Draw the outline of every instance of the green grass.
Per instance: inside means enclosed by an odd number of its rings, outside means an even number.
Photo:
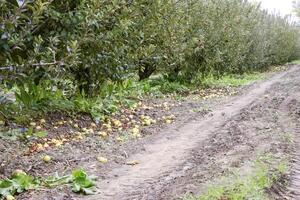
[[[252,170],[249,174],[244,176],[239,173],[237,173],[230,177],[226,177],[217,185],[209,187],[206,193],[197,197],[193,196],[186,197],[184,200],[219,200],[223,199],[230,200],[240,200],[251,199],[260,200],[269,199],[264,189],[270,188],[287,170],[287,165],[283,162],[277,162],[274,166],[274,162],[269,160],[273,160],[265,157],[255,162]],[[270,159],[267,161],[265,160]]]
[[[257,80],[259,80],[264,79],[265,75],[261,73],[249,73],[251,74],[246,74],[238,76],[236,75],[227,75],[217,79],[211,76],[208,77],[203,80],[202,79],[202,84],[207,87],[216,86],[220,87],[229,86],[237,87],[240,86],[247,85]]]
[[[300,64],[300,60],[295,60],[289,63],[291,64],[295,64],[296,65]]]
[[[295,139],[293,134],[291,133],[285,132],[281,134],[280,135],[281,139],[288,144],[293,144],[294,143],[294,139]]]

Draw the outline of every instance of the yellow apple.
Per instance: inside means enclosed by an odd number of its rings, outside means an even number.
[[[47,163],[51,161],[51,157],[49,155],[45,155],[43,158],[43,161]]]

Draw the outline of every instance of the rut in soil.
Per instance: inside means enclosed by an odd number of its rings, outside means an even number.
[[[176,128],[164,130],[150,143],[144,145],[144,152],[137,153],[130,156],[127,160],[137,160],[141,164],[134,166],[121,166],[111,170],[109,179],[104,179],[97,183],[100,193],[97,195],[89,197],[88,199],[133,199],[173,199],[173,197],[162,196],[162,188],[167,190],[178,177],[184,177],[186,172],[190,170],[191,166],[185,165],[185,161],[192,157],[194,152],[198,150],[203,143],[205,141],[231,121],[237,115],[241,116],[244,110],[255,103],[256,101],[260,101],[273,85],[281,81],[284,77],[288,77],[294,74],[300,75],[299,69],[295,67],[287,71],[274,76],[270,79],[261,83],[254,85],[243,94],[230,99],[226,103],[215,108],[215,110],[208,115],[203,117],[199,117]]]

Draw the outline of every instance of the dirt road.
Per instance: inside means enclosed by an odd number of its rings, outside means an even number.
[[[162,130],[159,134],[146,139],[147,141],[137,145],[142,145],[143,151],[135,153],[129,156],[128,161],[139,161],[136,166],[120,165],[110,170],[105,178],[97,183],[99,194],[83,198],[88,200],[109,199],[127,200],[140,199],[175,199],[183,196],[188,193],[198,193],[202,188],[203,184],[220,176],[232,167],[238,167],[244,165],[259,153],[264,152],[272,152],[279,155],[287,152],[284,142],[280,142],[281,133],[288,132],[296,136],[296,142],[300,140],[296,134],[300,134],[300,67],[294,66],[286,72],[280,73],[264,81],[254,84],[248,88],[240,95],[224,100],[223,103],[213,108],[213,111],[203,116],[199,114],[188,120]],[[299,171],[300,161],[299,156],[300,150],[295,146],[295,163],[292,168],[291,181],[289,188],[290,193],[283,188],[280,195],[285,198],[300,199],[299,191],[300,181]]]
[[[21,194],[17,199],[70,200],[84,199],[93,200],[163,200],[180,199],[188,194],[201,194],[206,191],[207,185],[219,180],[222,176],[226,176],[232,169],[241,169],[246,173],[251,162],[257,159],[260,154],[271,154],[278,159],[289,157],[289,174],[282,180],[274,185],[268,192],[270,199],[300,199],[300,81],[300,66],[292,66],[288,70],[271,75],[266,79],[242,88],[238,95],[204,101],[186,100],[169,110],[150,110],[151,117],[173,114],[177,116],[174,123],[167,125],[163,124],[146,127],[143,131],[144,138],[137,140],[129,140],[122,144],[114,142],[113,137],[105,141],[92,135],[81,142],[67,144],[62,148],[49,150],[45,153],[53,156],[54,160],[48,164],[42,163],[37,155],[21,157],[11,164],[8,169],[18,166],[30,166],[29,173],[47,175],[56,171],[61,174],[68,172],[75,168],[82,167],[90,174],[98,176],[97,187],[97,194],[89,196],[76,195],[66,186],[49,189],[36,190]],[[110,158],[108,163],[102,164],[96,159],[99,154]],[[127,165],[132,161],[134,165]]]

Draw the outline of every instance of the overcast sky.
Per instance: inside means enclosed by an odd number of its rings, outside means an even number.
[[[266,8],[272,12],[277,11],[275,12],[279,12],[283,15],[288,15],[293,14],[293,0],[253,0],[251,1],[261,2],[262,7],[265,8]],[[294,19],[296,18],[294,17],[293,17]]]

